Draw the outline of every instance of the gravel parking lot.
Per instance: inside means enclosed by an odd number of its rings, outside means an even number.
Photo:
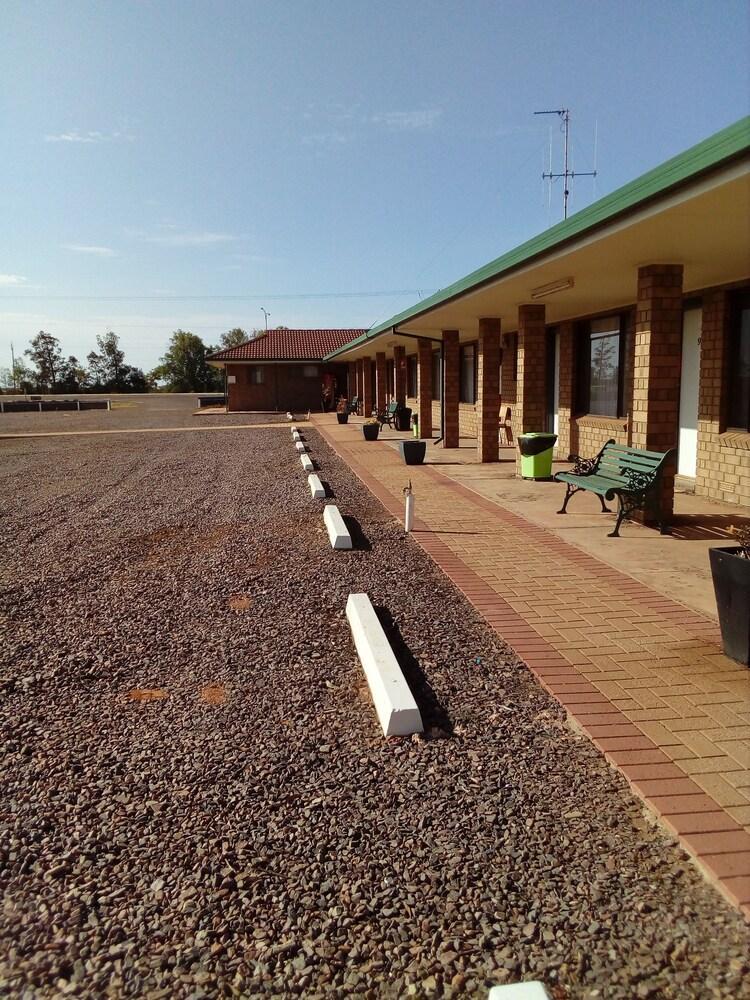
[[[83,399],[107,398],[112,400],[112,410],[30,412],[14,413],[0,413],[0,435],[9,434],[93,430],[148,429],[286,422],[286,413],[235,413],[231,414],[195,413],[199,410],[198,394],[170,393],[153,393],[79,397]],[[73,394],[60,398],[73,399],[78,398]]]
[[[679,848],[646,819],[641,806],[590,743],[567,729],[563,713],[439,571],[313,431],[308,436],[315,459],[355,531],[356,551],[332,553],[322,526],[321,503],[311,500],[287,427],[207,433],[0,440],[4,665],[0,671],[2,742],[0,868],[0,996],[36,997],[485,996],[490,984],[541,977],[557,997],[748,997],[750,931],[701,878]],[[427,737],[383,741],[343,612],[349,591],[366,591],[379,608],[426,718]]]

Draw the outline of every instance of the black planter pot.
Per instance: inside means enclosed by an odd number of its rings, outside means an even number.
[[[424,460],[426,451],[426,441],[422,440],[405,440],[399,442],[399,449],[405,464],[410,465],[422,464]]]
[[[396,412],[394,419],[394,429],[402,432],[411,430],[411,421],[412,409],[404,406],[399,408]]]
[[[379,424],[362,424],[362,430],[363,436],[366,440],[371,441],[377,440],[380,428]]]
[[[347,424],[349,415],[348,413],[337,412],[336,417],[337,415],[337,420],[339,424]]]
[[[739,547],[710,548],[709,554],[724,652],[729,657],[745,665],[750,665],[750,560],[741,556]]]

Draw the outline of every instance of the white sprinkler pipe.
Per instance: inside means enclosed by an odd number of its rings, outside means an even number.
[[[405,497],[405,515],[404,522],[405,532],[408,533],[412,530],[414,514],[415,501],[415,497],[412,491],[412,485],[410,480],[408,486],[403,489]]]

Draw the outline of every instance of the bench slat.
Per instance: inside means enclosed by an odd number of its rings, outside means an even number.
[[[638,449],[629,446],[616,443],[607,446],[607,451],[617,451],[627,453],[639,458],[653,458],[661,461],[669,452],[662,453]]]

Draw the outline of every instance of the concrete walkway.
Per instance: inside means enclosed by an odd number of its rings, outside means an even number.
[[[750,672],[722,655],[716,622],[583,550],[496,499],[481,495],[455,479],[451,471],[465,463],[406,467],[387,441],[364,442],[358,422],[340,426],[333,416],[314,415],[311,422],[394,516],[403,517],[403,488],[411,478],[417,501],[416,538],[498,633],[512,647],[567,710],[572,723],[589,736],[683,845],[727,898],[750,918]]]

